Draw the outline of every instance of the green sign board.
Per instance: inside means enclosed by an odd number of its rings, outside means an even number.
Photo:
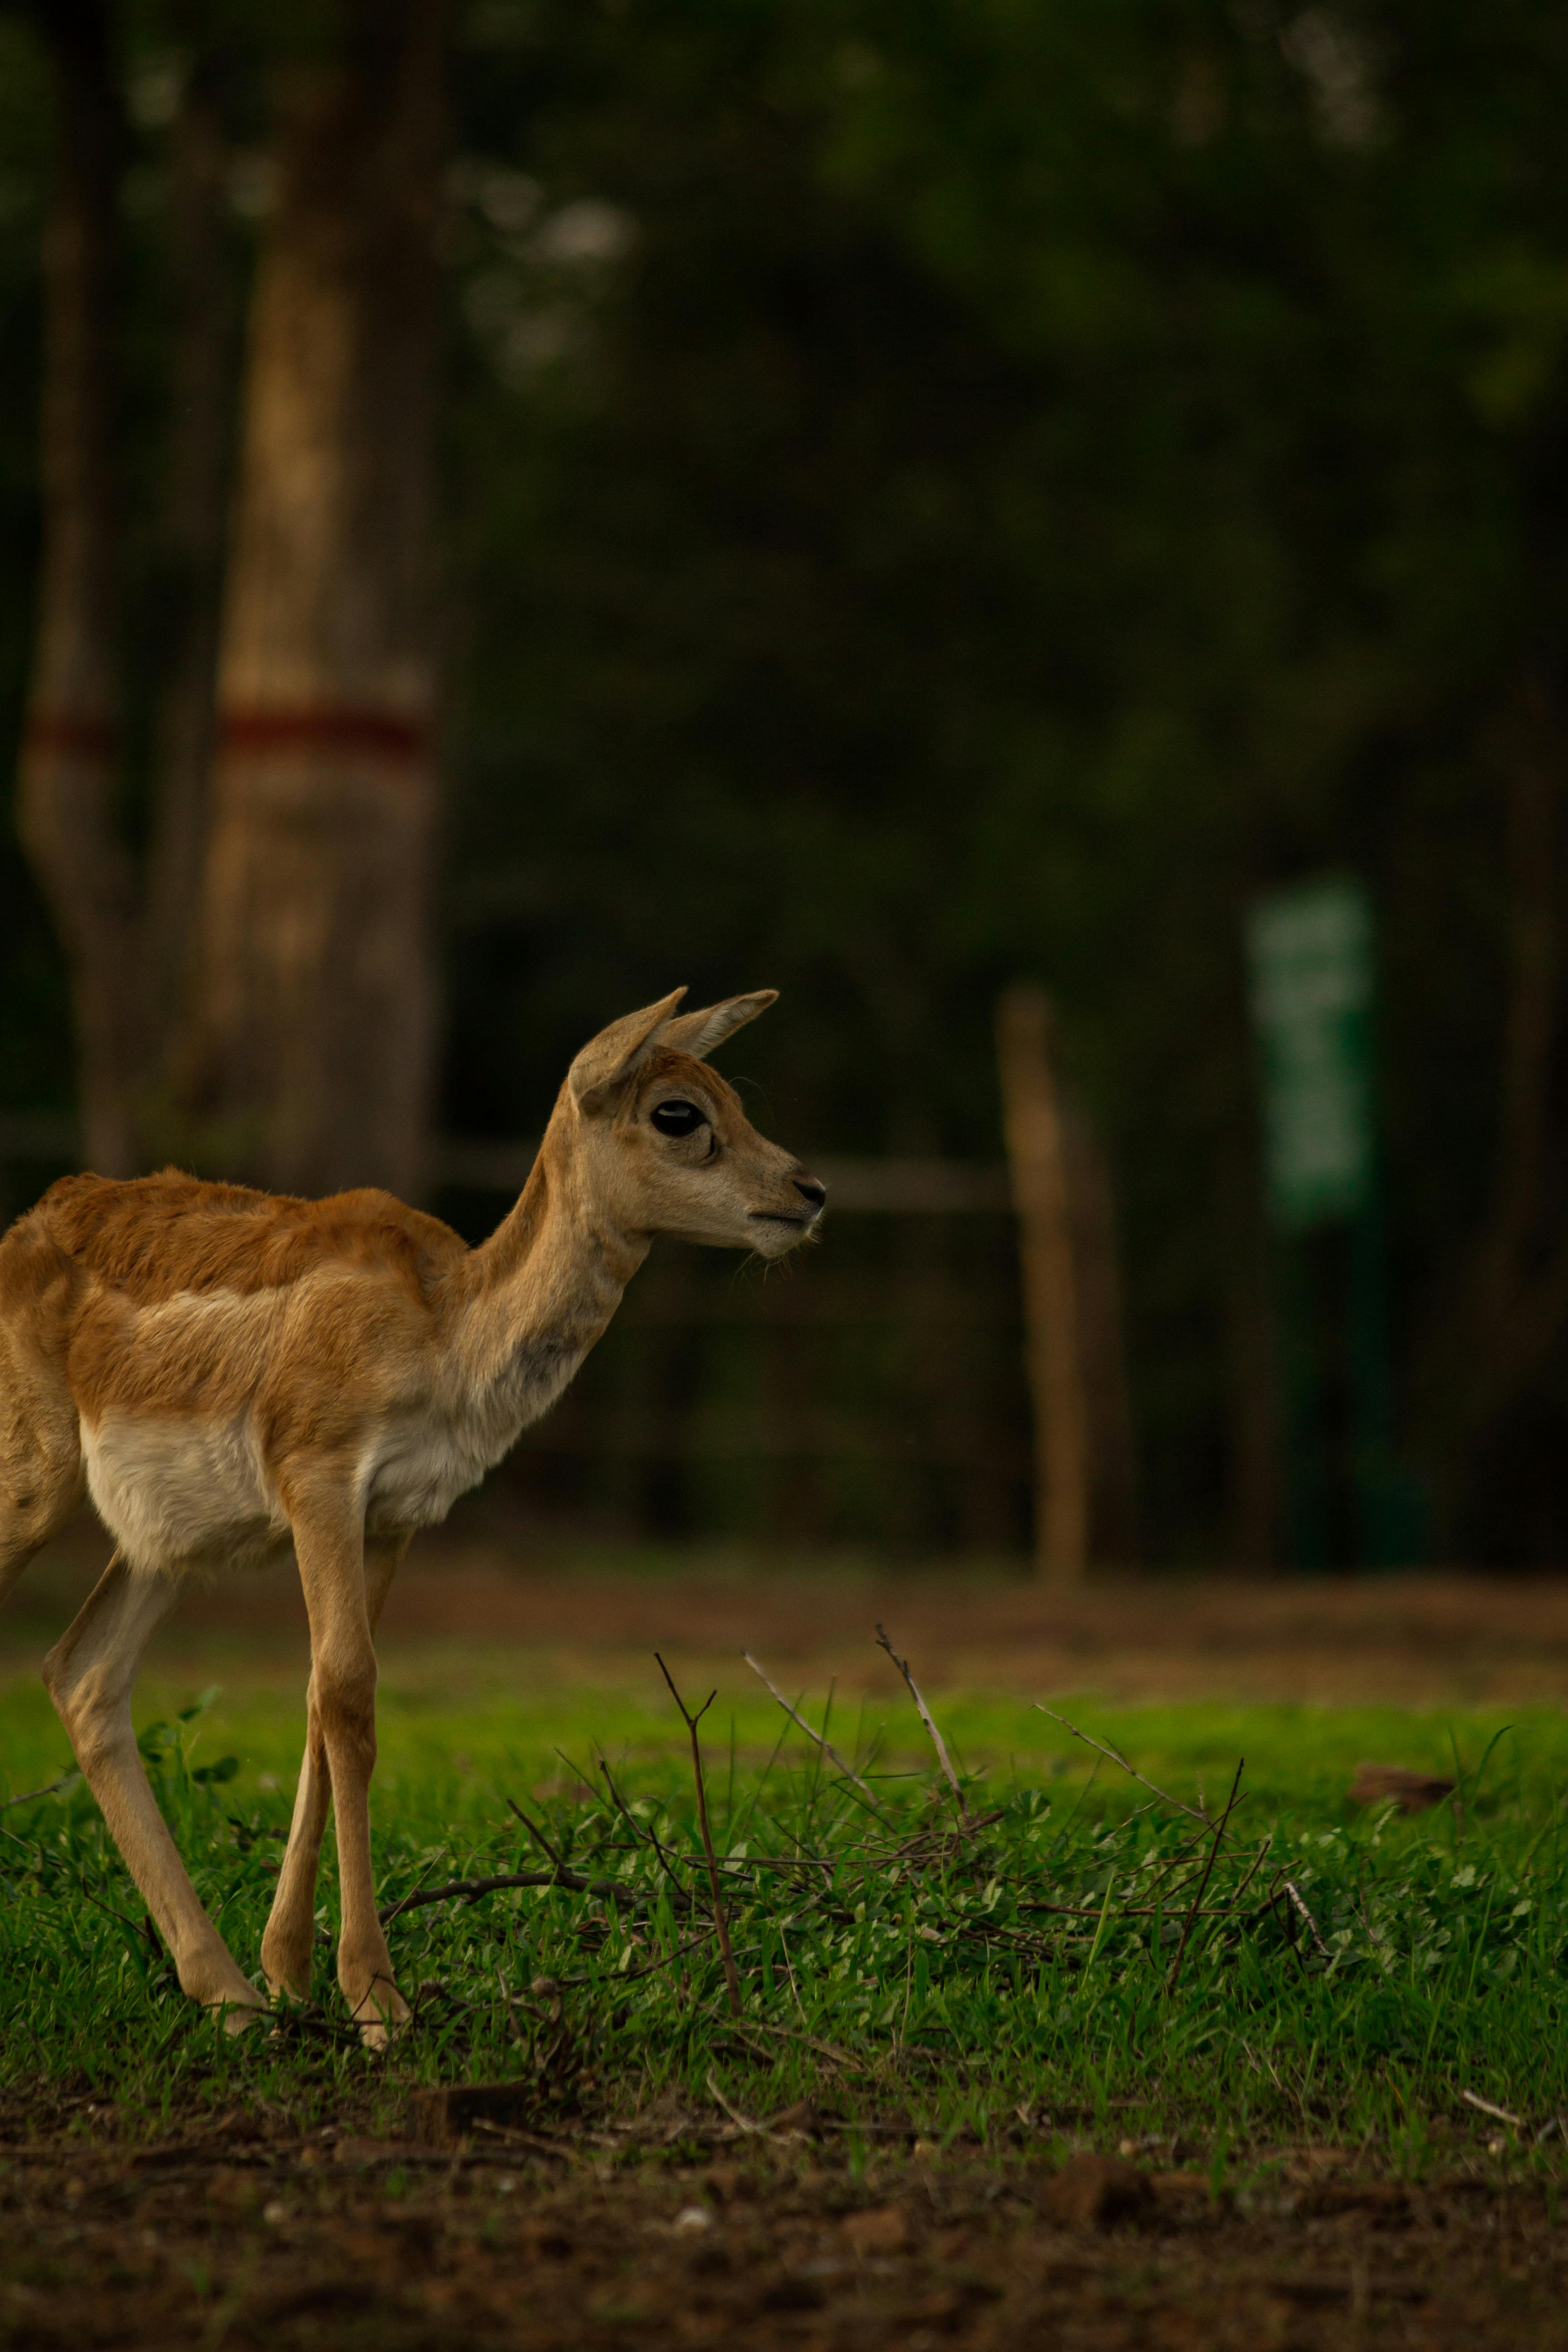
[[[1255,903],[1247,924],[1252,1011],[1262,1050],[1264,1139],[1269,1213],[1278,1230],[1290,1234],[1355,1216],[1371,1200],[1373,1177],[1373,1112],[1372,1074],[1373,924],[1366,891],[1353,879],[1334,877],[1272,895]]]

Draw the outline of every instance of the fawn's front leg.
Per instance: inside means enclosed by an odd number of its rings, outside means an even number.
[[[342,1991],[368,2046],[382,2047],[410,2013],[394,1984],[387,1945],[376,1913],[370,1847],[368,1794],[376,1756],[374,1709],[377,1674],[369,1610],[363,1527],[347,1491],[322,1493],[319,1487],[290,1508],[296,1550],[311,1633],[313,1727],[318,1724],[335,1821],[341,1900],[338,1975]],[[316,1790],[312,1803],[325,1809],[308,1743],[306,1769]],[[300,1821],[298,1802],[295,1814],[302,1845],[315,1813]]]
[[[307,1738],[289,1840],[261,1949],[263,1968],[274,1997],[284,1993],[299,2000],[308,1998],[311,1988],[315,1898],[319,1857],[331,1792],[324,1732],[319,1705],[314,1670],[307,1693]],[[365,1542],[363,1573],[366,1620],[373,1639],[391,1582],[406,1549],[407,1538]]]

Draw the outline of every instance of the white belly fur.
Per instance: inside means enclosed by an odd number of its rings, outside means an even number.
[[[98,1514],[132,1567],[175,1574],[263,1560],[289,1547],[292,1534],[246,1410],[226,1422],[186,1416],[146,1417],[107,1415],[97,1429],[81,1428],[88,1488]],[[383,1420],[358,1467],[359,1496],[370,1533],[406,1533],[442,1522],[459,1496],[477,1486],[565,1384],[576,1361],[563,1357],[542,1381],[526,1357],[520,1357],[483,1395],[444,1411],[428,1401]]]
[[[171,1573],[260,1560],[289,1544],[289,1529],[252,1441],[247,1414],[226,1423],[185,1417],[155,1418],[107,1416],[97,1431],[81,1430],[88,1488],[97,1512],[132,1568]]]
[[[514,1442],[518,1432],[514,1424],[499,1429],[479,1424],[471,1418],[449,1421],[426,1411],[392,1423],[378,1433],[366,1480],[366,1526],[374,1534],[407,1531],[443,1522],[457,1498],[480,1483],[489,1469]]]

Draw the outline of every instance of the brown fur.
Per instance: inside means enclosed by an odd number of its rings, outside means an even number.
[[[170,1167],[154,1176],[122,1183],[88,1174],[61,1179],[31,1213],[65,1256],[137,1304],[157,1304],[180,1293],[198,1295],[222,1289],[240,1296],[286,1286],[329,1263],[393,1276],[426,1304],[438,1277],[468,1252],[451,1228],[375,1189],[353,1191],[314,1202],[197,1180]]]
[[[141,1647],[190,1570],[213,1571],[292,1545],[310,1618],[312,1650],[305,1766],[263,1960],[273,1990],[308,1988],[316,1858],[331,1793],[336,1817],[343,1911],[339,1980],[368,2038],[381,2040],[405,2015],[376,1914],[369,1859],[368,1787],[374,1764],[374,1622],[402,1552],[552,1401],[605,1328],[657,1230],[778,1255],[810,1231],[823,1189],[748,1123],[737,1095],[700,1058],[773,999],[767,992],[683,1015],[678,994],[605,1030],[573,1063],[522,1197],[489,1243],[471,1251],[445,1225],[376,1191],[305,1202],[197,1180],[174,1170],[127,1183],[84,1175],[63,1180],[0,1241],[0,1595],[74,1506],[85,1483],[119,1546],[102,1581],[46,1665],[46,1677],[88,1779],[190,1992],[243,2021],[259,2000],[205,1916],[152,1798],[131,1731],[130,1697]],[[688,1137],[666,1135],[652,1114],[675,1096],[698,1105],[703,1124]]]

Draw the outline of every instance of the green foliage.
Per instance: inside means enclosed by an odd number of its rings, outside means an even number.
[[[1121,1196],[1145,1528],[1156,1554],[1213,1551],[1236,1480],[1260,1250],[1239,916],[1253,890],[1331,866],[1364,870],[1380,910],[1388,1172],[1406,1431],[1448,1507],[1447,1539],[1484,1558],[1527,1556],[1559,1513],[1543,1435],[1563,1415],[1558,1348],[1484,1432],[1447,1437],[1443,1323],[1491,1184],[1507,908],[1492,734],[1532,662],[1556,675],[1563,596],[1563,331],[1568,228],[1553,159],[1563,34],[1546,7],[1303,10],[1066,0],[1049,8],[849,0],[773,12],[689,10],[662,0],[605,18],[488,11],[473,149],[534,175],[534,225],[497,226],[510,184],[474,176],[464,394],[452,411],[470,610],[453,910],[454,1118],[516,1129],[604,973],[649,993],[678,961],[716,986],[759,957],[788,991],[788,1020],[748,1041],[746,1060],[796,1123],[840,1149],[995,1150],[988,1023],[996,985],[1022,969],[1057,992],[1074,1076],[1111,1142]],[[621,208],[625,251],[570,282],[542,258],[552,221],[588,192]]]
[[[1455,1433],[1451,1304],[1493,1186],[1510,908],[1494,740],[1527,675],[1559,693],[1564,595],[1568,224],[1559,160],[1563,22],[1545,0],[1281,8],[1205,0],[796,0],[773,10],[651,0],[600,8],[472,0],[454,55],[442,624],[452,669],[443,1121],[467,1135],[535,1133],[567,1057],[604,1015],[688,979],[699,993],[773,982],[787,1003],[736,1055],[789,1139],[817,1152],[998,1151],[990,1018],[999,984],[1035,972],[1058,996],[1071,1075],[1109,1143],[1120,1197],[1143,1528],[1152,1558],[1213,1557],[1237,1513],[1263,1273],[1239,918],[1254,890],[1329,866],[1364,871],[1379,908],[1387,1184],[1405,1438],[1442,1490],[1455,1554],[1511,1561],[1560,1558],[1568,1528],[1561,1346],[1518,1373],[1488,1425]],[[154,95],[205,19],[146,5],[122,19],[136,149],[127,206],[132,734],[143,740],[160,669],[157,509],[170,432],[163,318],[168,129]],[[37,56],[9,21],[0,131],[0,706],[16,709],[30,625],[37,238],[47,168]],[[0,1105],[56,1106],[68,1064],[60,975],[13,852],[0,865]],[[327,20],[304,0],[280,16],[238,5],[214,13],[236,151],[252,163],[266,138],[270,70]],[[685,1526],[731,1527],[740,1510],[690,1490]],[[476,1229],[494,1201],[442,1204]]]
[[[403,1910],[389,1931],[416,2022],[385,2061],[363,2053],[330,1990],[275,2035],[230,2041],[178,1993],[84,1789],[7,1814],[0,1947],[12,2084],[72,2074],[148,2116],[265,2095],[303,2120],[353,2101],[391,2116],[419,2082],[531,2080],[542,2128],[621,2118],[658,2099],[767,2114],[806,2094],[843,2121],[907,2120],[929,2135],[1012,2130],[1017,2116],[1248,2140],[1371,2135],[1392,2161],[1420,2169],[1428,2116],[1467,2090],[1540,2121],[1568,2095],[1560,2063],[1568,1906],[1562,1890],[1562,1722],[1261,1708],[1095,1710],[1089,1720],[1172,1791],[1161,1803],[1015,1705],[958,1700],[938,1710],[967,1771],[968,1835],[906,1721],[828,1725],[875,1791],[870,1801],[752,1702],[705,1749],[710,1805],[743,2007],[731,2016],[714,1945],[688,1759],[667,1714],[561,1693],[538,1710],[483,1703],[458,1717],[389,1710],[377,1841],[378,1882],[388,1903],[466,1879],[553,1866],[505,1806],[515,1796],[567,1871],[602,1892],[528,1885]],[[281,1724],[254,1704],[216,1715],[247,1756],[239,1777],[190,1765],[190,1732],[162,1724],[142,1737],[194,1880],[244,1962],[255,1957],[289,1816],[285,1792],[258,1783],[255,1752],[280,1752]],[[1433,1764],[1458,1757],[1458,1798],[1419,1820],[1353,1811],[1341,1795],[1352,1758],[1369,1748]],[[1194,1811],[1196,1770],[1214,1811],[1241,1739],[1249,1786],[1194,1917],[1212,1829]],[[319,1923],[320,1976],[329,1976],[333,1913],[330,1868]],[[58,1742],[13,1743],[12,1772],[43,1768]],[[575,1759],[530,1790],[557,1729]],[[632,1738],[606,1776],[591,1725]],[[432,1770],[431,1758],[461,1738],[463,1775]]]

